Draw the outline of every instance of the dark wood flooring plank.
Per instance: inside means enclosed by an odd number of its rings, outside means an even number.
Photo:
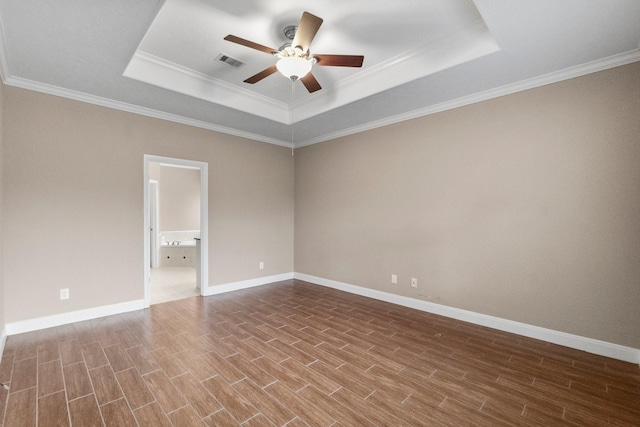
[[[72,400],[93,393],[93,390],[86,367],[84,362],[74,364],[63,367],[63,370],[65,385],[67,393],[67,399]]]
[[[131,408],[135,410],[154,401],[155,397],[148,388],[144,381],[135,368],[130,368],[130,369],[116,373],[116,378]]]
[[[80,343],[77,339],[73,339],[65,341],[59,343],[59,347],[61,362],[63,366],[81,362],[84,360],[82,354],[82,349]]]
[[[128,369],[134,366],[131,360],[124,349],[120,344],[116,344],[108,347],[102,348],[112,368],[115,373]]]
[[[203,384],[206,388],[222,405],[232,416],[239,423],[246,421],[259,413],[260,412],[239,393],[230,387],[228,383],[224,379],[219,376],[215,376],[204,381]]]
[[[127,349],[126,352],[129,358],[133,363],[138,370],[138,372],[142,375],[152,372],[156,370],[161,369],[159,364],[155,360],[149,351],[142,345],[133,347]]]
[[[155,361],[164,371],[170,378],[180,375],[187,372],[187,369],[180,363],[175,354],[166,348],[160,348],[150,352]]]
[[[38,365],[38,396],[42,397],[65,389],[63,378],[61,365],[59,360],[54,360]]]
[[[296,417],[285,405],[271,398],[271,396],[263,391],[262,387],[253,383],[250,379],[246,379],[231,385],[234,389],[252,403],[260,412],[267,419],[272,423],[277,426],[285,425]],[[252,422],[256,422],[254,417]]]
[[[276,381],[275,377],[272,376],[261,368],[245,358],[240,354],[236,354],[225,359],[234,367],[244,374],[244,376],[250,379],[261,387],[264,387]]]
[[[91,394],[69,402],[69,407],[71,423],[74,427],[98,427],[103,426],[102,417],[96,402],[95,396]]]
[[[156,399],[165,413],[169,413],[189,404],[182,394],[178,391],[169,378],[162,370],[157,370],[142,377],[146,383],[149,389]]]
[[[127,403],[124,399],[119,399],[99,407],[106,427],[137,427],[137,423],[133,414]]]
[[[240,425],[231,415],[227,410],[222,409],[207,417],[204,419],[205,423],[210,427],[236,427]]]
[[[182,394],[201,417],[204,418],[222,409],[221,405],[204,387],[192,374],[187,373],[171,379],[175,386]]]
[[[46,341],[38,346],[37,355],[39,365],[40,364],[49,362],[55,360],[59,360],[60,356],[58,345],[58,342],[54,340],[49,340],[51,341]]]
[[[174,426],[195,427],[206,427],[205,423],[200,416],[196,413],[194,409],[189,406],[186,406],[168,414],[168,417]]]
[[[4,427],[25,427],[36,426],[37,389],[34,387],[9,394],[5,416]]]
[[[352,408],[349,408],[335,399],[321,392],[311,385],[299,391],[298,394],[309,401],[321,407],[325,412],[336,420],[339,420],[340,425],[351,426],[373,426],[377,424],[366,418],[366,414],[359,413]]]
[[[303,379],[291,371],[280,364],[273,363],[273,361],[266,357],[262,357],[253,361],[254,365],[255,364],[292,390],[292,391],[296,391],[304,387],[310,383]]]
[[[89,374],[98,403],[102,405],[113,401],[119,399],[123,396],[120,386],[110,365],[106,365],[90,370]]]
[[[99,342],[96,341],[81,345],[82,351],[83,356],[88,369],[91,369],[108,364],[108,361],[101,346]]]
[[[288,407],[296,415],[311,426],[329,426],[335,423],[335,419],[313,403],[307,400],[298,394],[290,390],[285,386],[279,383],[275,383],[265,388],[265,391],[277,401]],[[315,402],[319,404],[320,402]]]
[[[171,423],[164,413],[157,402],[152,403],[144,406],[134,411],[134,415],[136,418],[140,427],[173,427]]]
[[[337,383],[317,372],[308,368],[308,367],[293,359],[287,359],[279,364],[284,367],[298,377],[302,378],[305,381],[319,389],[326,394],[330,394],[342,387]]]
[[[67,404],[64,390],[56,393],[45,396],[38,399],[38,426],[57,427],[65,427],[70,425],[69,416],[67,409]]]
[[[294,280],[204,298],[197,297],[155,305],[151,308],[8,337],[0,367],[0,381],[10,389],[0,388],[0,417],[5,426],[64,425],[99,425],[171,427],[177,425],[240,426],[378,425],[481,426],[631,426],[640,425],[640,370],[639,366],[568,348]]]
[[[32,357],[32,358],[15,361],[14,366],[11,384],[11,391],[12,393],[37,386],[37,357]]]

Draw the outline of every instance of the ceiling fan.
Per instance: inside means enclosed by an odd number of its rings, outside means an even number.
[[[284,29],[285,35],[292,41],[284,45],[279,49],[275,49],[232,35],[227,35],[224,39],[250,48],[270,54],[278,58],[277,63],[244,80],[245,83],[254,84],[278,71],[293,81],[300,80],[310,93],[320,90],[321,86],[311,72],[311,68],[315,64],[322,66],[362,67],[364,56],[356,55],[311,54],[309,48],[311,43],[322,23],[323,19],[304,11],[297,27],[289,26]]]

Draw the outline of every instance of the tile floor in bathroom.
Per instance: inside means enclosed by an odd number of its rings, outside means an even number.
[[[151,304],[156,304],[164,302],[176,300],[199,295],[199,289],[196,288],[196,273],[195,268],[183,267],[161,267],[151,269]]]

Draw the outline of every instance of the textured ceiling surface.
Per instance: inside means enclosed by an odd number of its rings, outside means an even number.
[[[640,60],[640,2],[636,0],[475,0],[406,0],[399,2],[372,0],[333,1],[251,0],[220,1],[212,0],[56,0],[0,0],[0,70],[4,83],[277,144],[298,147]],[[287,41],[282,31],[286,25],[296,25],[305,10],[325,19],[311,45],[311,53],[365,55],[363,68],[314,66],[312,71],[323,89],[310,95],[300,82],[293,83],[277,73],[251,86],[242,80],[275,63],[273,56],[223,40],[228,33],[277,49]],[[245,63],[236,69],[215,59],[222,53]]]

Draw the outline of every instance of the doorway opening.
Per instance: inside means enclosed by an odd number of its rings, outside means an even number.
[[[144,155],[144,303],[147,308],[153,303],[194,295],[206,295],[208,283],[208,163],[150,155]],[[197,181],[191,188],[191,198],[180,199],[184,191],[179,184],[173,191],[179,199],[174,203],[165,201],[164,213],[166,226],[163,227],[161,210],[162,202],[161,189],[163,183],[159,180],[158,167],[166,168],[167,175],[176,177],[183,176],[192,181],[199,179],[199,189]],[[161,291],[157,286],[166,286]],[[170,293],[178,296],[173,297]]]

